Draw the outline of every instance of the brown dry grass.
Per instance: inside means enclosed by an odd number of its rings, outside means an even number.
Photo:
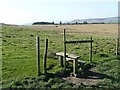
[[[30,28],[36,30],[54,30],[52,31],[57,30],[60,32],[64,31],[62,30],[65,29],[69,32],[73,33],[88,34],[96,35],[103,36],[108,36],[114,38],[112,37],[116,38],[118,34],[118,24],[86,24],[82,25],[37,25],[31,26],[25,27],[27,26],[21,26],[23,27]]]

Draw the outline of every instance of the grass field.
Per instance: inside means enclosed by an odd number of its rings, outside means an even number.
[[[88,39],[92,36],[94,41],[93,46],[93,61],[94,71],[107,75],[102,80],[94,84],[97,86],[103,87],[107,87],[118,88],[119,84],[118,80],[119,76],[118,70],[119,72],[118,60],[115,55],[116,45],[117,32],[118,28],[117,29],[117,24],[96,24],[91,25],[89,24],[87,25],[46,25],[26,26],[3,26],[2,29],[3,34],[2,47],[2,80],[3,88],[14,87],[22,87],[26,88],[35,87],[46,87],[50,84],[51,86],[48,87],[54,87],[53,88],[58,86],[61,87],[65,87],[64,85],[68,86],[69,87],[83,87],[84,85],[80,83],[79,84],[80,85],[76,86],[77,84],[70,84],[73,82],[68,82],[58,77],[50,77],[49,79],[43,75],[44,76],[37,77],[37,73],[36,48],[36,36],[40,36],[40,42],[41,54],[40,52],[41,60],[41,74],[43,71],[43,55],[45,47],[45,39],[48,38],[49,40],[48,54],[47,63],[47,72],[48,72],[54,75],[62,69],[58,66],[59,62],[57,58],[54,54],[54,53],[63,51],[63,29],[66,29],[67,36],[67,40],[79,40]],[[89,64],[89,44],[69,44],[71,45],[67,45],[67,52],[72,53],[76,53],[76,54],[81,56],[81,59],[87,61]],[[83,75],[89,75],[89,73],[83,71]],[[66,84],[59,86],[63,81]],[[28,84],[24,84],[25,82],[30,83]],[[60,82],[55,82],[58,80]],[[50,83],[51,83],[54,82],[52,85]],[[88,87],[90,87],[89,84]],[[107,78],[110,77],[112,78]]]

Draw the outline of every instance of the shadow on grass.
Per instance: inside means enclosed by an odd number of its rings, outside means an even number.
[[[98,72],[93,68],[95,68],[97,64],[103,65],[104,62],[106,66],[106,63],[110,65],[111,65],[111,59],[105,59],[105,60],[98,63],[97,62],[91,63],[84,63],[86,64],[82,63],[79,63],[78,66],[78,72],[76,78],[83,79],[88,79],[99,80],[108,79],[112,81],[116,81],[116,77],[115,79],[114,76],[110,76],[106,74]],[[67,63],[67,67],[66,71],[64,71],[64,67],[56,72],[54,73],[47,73],[47,77],[52,78],[62,78],[60,79],[64,78],[71,77],[71,76],[73,73],[73,67],[72,63]],[[49,66],[51,67],[47,70],[49,70],[55,66]]]
[[[90,69],[94,67],[94,65],[86,64],[87,65],[82,65],[78,66],[78,68],[82,68],[82,70],[78,70],[78,72],[76,78],[80,78],[83,79],[81,78],[88,79],[105,79],[105,78],[109,79],[113,81],[115,80],[115,78],[106,74],[96,72],[96,71]],[[54,74],[51,73],[51,75],[49,72],[48,76],[52,76],[53,79],[53,75],[55,79],[55,77],[62,78],[66,78],[71,76],[71,73],[73,73],[72,70],[73,72],[73,68],[74,67],[70,66],[66,68],[68,69],[64,72],[64,69],[60,71],[59,71]]]
[[[50,67],[46,69],[49,70],[54,69],[52,68],[56,65],[53,64],[49,66]]]
[[[78,72],[77,78],[81,78],[90,79],[103,79],[107,78],[112,80],[116,80],[114,78],[105,74],[100,73],[92,71],[84,71],[79,73]]]

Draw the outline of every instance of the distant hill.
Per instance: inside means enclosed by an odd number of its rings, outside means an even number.
[[[5,26],[17,26],[19,25],[12,24],[0,23],[0,25]]]
[[[71,23],[77,23],[75,22],[80,23],[85,23],[83,22],[92,23],[118,23],[118,17],[111,17],[107,18],[96,18],[82,19],[77,19],[70,22]],[[119,18],[120,20],[120,17]]]

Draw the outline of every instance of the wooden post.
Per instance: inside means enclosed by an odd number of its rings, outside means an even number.
[[[66,33],[64,28],[64,71],[66,71]]]
[[[38,77],[40,74],[40,43],[39,38],[40,37],[36,36],[36,49],[37,61],[37,67]]]
[[[76,60],[73,60],[73,72],[74,76],[77,76],[78,66],[78,59],[74,59]]]
[[[59,56],[59,66],[63,67],[63,56]]]
[[[92,61],[92,43],[91,41],[90,43],[90,64]],[[91,40],[92,41],[92,37],[90,37]]]
[[[43,71],[45,75],[46,73],[46,63],[47,61],[46,62],[47,58],[48,44],[48,39],[46,39],[45,44],[45,49],[44,54],[43,67]]]
[[[119,39],[117,37],[116,42],[116,57],[118,57],[118,49]]]
[[[120,61],[120,38],[118,38],[118,57]]]

